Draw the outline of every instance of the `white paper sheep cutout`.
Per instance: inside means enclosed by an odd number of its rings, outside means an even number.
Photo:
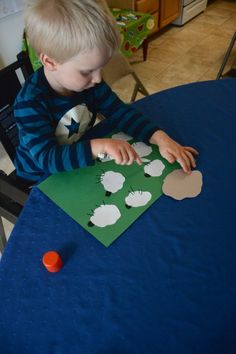
[[[131,208],[132,207],[138,207],[145,206],[151,199],[152,195],[150,192],[144,191],[131,191],[125,199],[125,205],[127,209]]]
[[[143,163],[144,162],[149,162],[150,160],[143,157],[150,155],[152,151],[152,147],[148,145],[143,142],[136,142],[132,144],[132,146],[137,153],[140,157]]]
[[[120,132],[116,133],[112,135],[112,139],[114,139],[128,141],[133,139],[133,137],[128,135],[123,132]]]
[[[108,172],[103,172],[101,176],[100,177],[100,181],[104,188],[106,192],[105,194],[106,196],[110,196],[112,193],[116,193],[118,191],[123,188],[123,185],[125,181],[125,177],[120,173],[112,171],[106,171]]]
[[[144,173],[145,177],[158,177],[162,175],[162,173],[165,168],[165,166],[161,160],[157,159],[154,160],[149,163],[150,164],[145,165],[144,169]]]
[[[91,216],[89,221],[88,224],[89,227],[97,226],[102,228],[111,225],[115,224],[117,221],[121,216],[121,214],[117,206],[110,204],[102,204],[93,211],[93,215]]]

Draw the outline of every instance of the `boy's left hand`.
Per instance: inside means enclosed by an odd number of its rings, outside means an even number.
[[[196,163],[195,160],[194,155],[198,155],[198,151],[191,147],[186,146],[182,146],[172,139],[162,130],[157,130],[152,136],[149,141],[152,144],[158,145],[160,153],[169,163],[174,163],[176,160],[180,164],[183,169],[183,171],[187,173],[191,173],[191,169],[196,167]]]

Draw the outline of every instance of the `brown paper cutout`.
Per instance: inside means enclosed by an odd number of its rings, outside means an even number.
[[[177,169],[172,172],[168,175],[166,177],[163,184],[162,189],[163,193],[166,195],[178,200],[181,200],[185,198],[189,198],[196,197],[201,192],[202,186],[202,175],[200,171],[195,170],[190,174],[184,173],[182,169]]]

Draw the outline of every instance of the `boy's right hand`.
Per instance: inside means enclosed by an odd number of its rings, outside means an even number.
[[[141,159],[139,156],[131,145],[127,142],[122,140],[105,138],[103,139],[92,139],[91,142],[91,148],[94,159],[95,158],[100,154],[104,153],[109,155],[114,158],[116,164],[125,165],[131,165],[135,160],[140,166],[142,163]]]

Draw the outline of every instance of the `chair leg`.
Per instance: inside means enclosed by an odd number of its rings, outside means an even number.
[[[232,38],[229,46],[225,55],[221,66],[216,78],[217,80],[220,79],[223,73],[223,71],[227,62],[234,45],[234,44],[236,40],[236,32],[235,32]]]
[[[0,253],[3,253],[3,251],[5,247],[7,240],[6,242],[6,237],[3,225],[2,218],[1,216],[0,219]]]
[[[134,79],[136,82],[134,90],[131,98],[131,102],[134,102],[136,98],[138,92],[142,93],[144,96],[148,96],[149,94],[149,93],[142,83],[139,78],[135,72],[132,72],[132,75]]]
[[[134,102],[136,98],[137,94],[139,90],[139,85],[136,81],[135,85],[132,95],[131,100],[130,98],[130,102]]]

